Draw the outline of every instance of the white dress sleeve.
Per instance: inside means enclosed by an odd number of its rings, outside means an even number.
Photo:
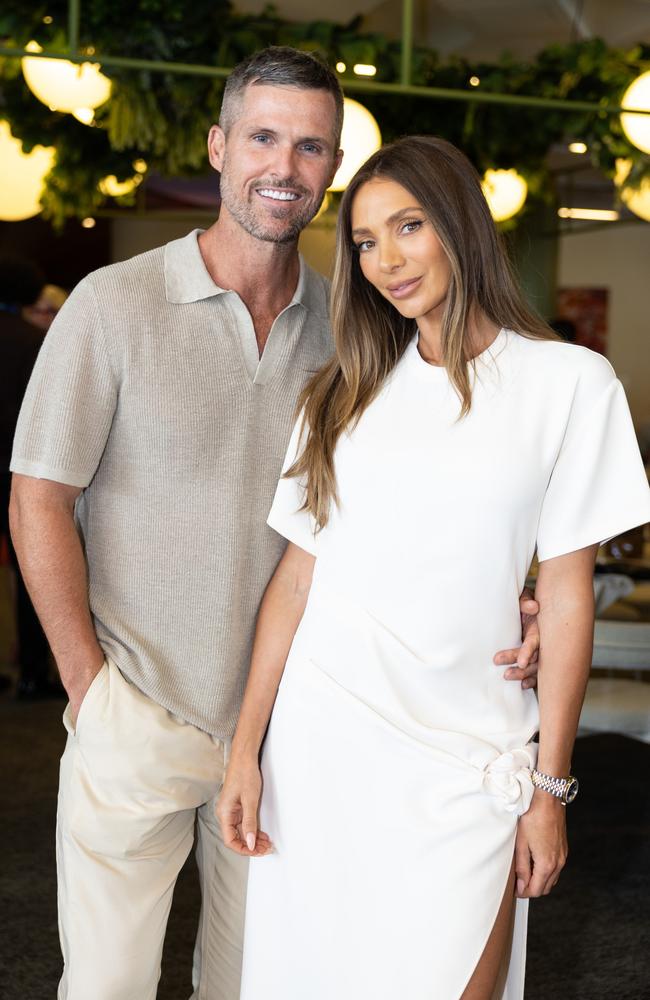
[[[563,441],[544,497],[537,535],[538,559],[542,561],[606,540],[650,520],[650,492],[624,391],[608,362],[600,356],[585,352],[585,367],[576,392]]]
[[[280,478],[267,522],[271,528],[287,539],[313,555],[317,556],[317,537],[315,521],[309,511],[301,510],[305,497],[305,483],[301,478],[293,477],[289,478]],[[283,474],[291,466],[298,456],[300,447],[304,441],[302,430],[303,418],[301,413],[294,426],[282,470]]]

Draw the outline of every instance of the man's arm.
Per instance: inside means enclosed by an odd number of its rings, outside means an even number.
[[[24,580],[50,645],[70,702],[73,724],[88,687],[102,666],[104,657],[93,626],[88,601],[88,582],[84,554],[73,516],[75,501],[81,489],[49,480],[14,474],[9,511],[11,534]]]

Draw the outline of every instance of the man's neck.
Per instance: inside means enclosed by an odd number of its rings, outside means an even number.
[[[279,244],[265,241],[252,237],[224,212],[221,217],[207,230],[199,236],[199,245],[204,263],[211,277],[219,287],[235,291],[247,307],[252,317],[257,331],[258,319],[261,324],[273,319],[289,304],[296,290],[300,269],[297,241],[287,244]]]

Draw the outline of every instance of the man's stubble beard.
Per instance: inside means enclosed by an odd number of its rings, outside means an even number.
[[[221,201],[235,221],[251,236],[262,241],[284,245],[297,241],[301,233],[318,212],[325,193],[324,189],[319,200],[307,204],[288,220],[285,229],[266,228],[256,214],[253,205],[238,198],[230,184],[229,174],[224,160],[223,169],[220,176],[220,187]],[[266,186],[280,188],[297,186],[275,181]],[[278,208],[278,215],[273,216],[279,220],[283,220],[282,209]]]

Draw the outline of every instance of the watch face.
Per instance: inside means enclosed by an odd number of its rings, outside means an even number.
[[[572,777],[569,781],[565,793],[565,800],[567,804],[572,802],[576,797],[578,793],[579,788],[579,784],[576,778]]]

